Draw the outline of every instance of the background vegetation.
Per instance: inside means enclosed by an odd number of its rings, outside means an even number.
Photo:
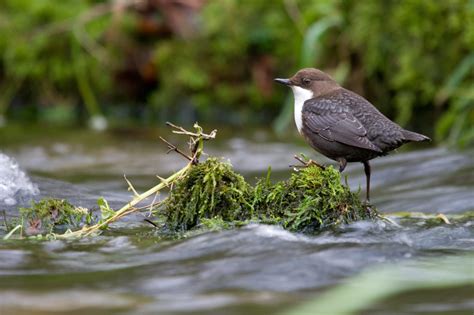
[[[71,124],[90,121],[96,129],[105,127],[103,116],[110,122],[152,124],[170,119],[183,123],[195,120],[236,125],[243,125],[274,122],[275,129],[283,131],[291,120],[291,106],[282,106],[288,91],[273,84],[273,77],[289,76],[302,66],[314,66],[330,73],[345,86],[362,94],[376,105],[387,115],[406,127],[434,136],[436,140],[465,145],[474,142],[474,6],[474,2],[467,0],[434,1],[412,0],[401,1],[379,0],[356,1],[254,0],[133,0],[107,1],[3,0],[0,5],[0,122],[11,121]]]

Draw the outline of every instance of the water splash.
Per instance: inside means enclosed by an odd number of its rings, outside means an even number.
[[[21,197],[31,195],[35,195],[39,193],[39,189],[20,168],[16,161],[8,156],[0,153],[0,206],[4,205],[9,206],[16,205]]]

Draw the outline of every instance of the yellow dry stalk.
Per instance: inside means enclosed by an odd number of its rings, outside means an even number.
[[[184,128],[169,124],[172,128],[179,129],[173,133],[188,135],[190,136],[190,143],[194,144],[192,151],[192,158],[187,165],[167,178],[160,178],[161,182],[157,185],[151,188],[142,194],[138,194],[127,179],[127,182],[134,192],[134,196],[132,200],[114,213],[111,217],[104,221],[91,226],[85,226],[81,229],[76,231],[71,231],[69,230],[62,234],[52,234],[51,237],[57,239],[67,239],[84,237],[92,235],[107,227],[110,224],[129,214],[140,210],[140,208],[136,208],[135,206],[147,198],[157,193],[161,190],[171,185],[175,181],[185,174],[199,159],[203,151],[203,144],[204,140],[214,139],[216,135],[216,130],[214,130],[209,134],[205,134],[200,126],[197,123],[193,125],[197,132],[194,133],[186,131]]]

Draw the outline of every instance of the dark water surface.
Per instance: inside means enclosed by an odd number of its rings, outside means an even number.
[[[426,281],[425,267],[445,258],[462,258],[464,267],[450,272],[450,278],[474,279],[474,222],[468,218],[453,220],[452,224],[433,223],[421,218],[404,219],[392,217],[396,224],[388,222],[360,222],[312,236],[290,233],[276,226],[252,225],[236,230],[207,233],[179,240],[161,240],[148,224],[143,223],[140,216],[135,216],[115,225],[113,230],[101,236],[73,241],[0,241],[0,314],[272,314],[295,306],[345,284],[355,277],[376,270],[391,270],[401,265],[411,265],[396,281]],[[83,207],[94,207],[98,196],[103,196],[116,208],[129,200],[130,194],[122,177],[125,173],[140,191],[157,183],[153,174],[164,176],[180,168],[185,162],[178,157],[164,155],[164,147],[148,134],[70,134],[58,132],[52,135],[32,134],[3,142],[0,157],[0,208],[6,209],[8,218],[17,215],[17,208],[43,196],[66,198]],[[373,161],[373,203],[384,213],[405,211],[432,214],[462,215],[474,209],[474,151],[457,152],[443,148],[428,149],[395,154]],[[291,139],[275,140],[268,132],[256,131],[241,138],[226,132],[219,134],[222,140],[207,145],[208,154],[229,157],[236,169],[250,179],[264,175],[271,164],[275,179],[286,178],[289,173],[288,164],[294,163],[291,155],[302,152],[326,162],[302,144]],[[474,314],[474,280],[466,284],[452,285],[447,288],[418,289],[379,302],[359,314]],[[365,186],[362,164],[349,165],[346,173],[352,189]],[[0,236],[5,233],[0,227]]]

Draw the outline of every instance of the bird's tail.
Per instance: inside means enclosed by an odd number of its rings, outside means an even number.
[[[419,142],[424,141],[430,141],[432,140],[428,137],[421,134],[406,130],[403,130],[402,132],[404,136],[405,139],[409,141]]]

